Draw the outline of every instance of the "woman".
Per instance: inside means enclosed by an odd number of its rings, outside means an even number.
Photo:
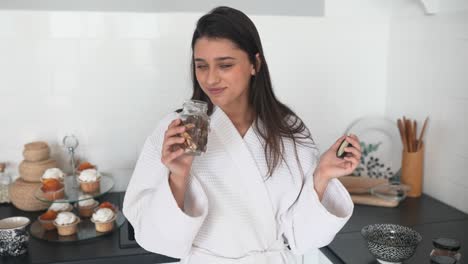
[[[128,187],[123,206],[124,214],[135,228],[136,241],[144,248],[149,251],[181,259],[181,263],[199,264],[216,263],[298,263],[299,256],[309,250],[328,245],[352,214],[353,206],[350,196],[336,178],[350,173],[357,167],[361,154],[357,136],[343,136],[318,159],[318,152],[304,123],[286,106],[277,100],[273,92],[268,69],[258,33],[252,21],[240,11],[226,7],[218,7],[199,19],[192,39],[193,99],[207,101],[211,120],[211,130],[206,153],[195,158],[186,154],[179,146],[185,139],[179,135],[186,130],[176,113],[171,113],[161,121],[152,135],[147,139]],[[344,139],[353,145],[345,149],[347,155],[342,159],[336,157],[336,151]]]

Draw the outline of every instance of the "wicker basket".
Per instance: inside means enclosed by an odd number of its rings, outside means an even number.
[[[21,177],[24,181],[31,182],[41,182],[40,178],[44,173],[46,169],[58,167],[57,166],[57,162],[56,161],[52,159],[48,159],[48,160],[36,162],[22,161],[19,166],[19,172]]]
[[[29,211],[39,211],[44,210],[48,208],[50,204],[39,201],[34,195],[36,191],[41,187],[41,183],[33,183],[27,182],[19,178],[15,182],[10,185],[9,190],[10,199],[14,206],[20,210]]]
[[[45,142],[41,141],[37,141],[35,142],[31,142],[24,145],[24,149],[27,150],[36,150],[46,148],[48,148],[48,144]]]
[[[37,142],[33,142],[25,144],[24,147],[23,156],[26,161],[34,162],[39,161],[43,161],[49,159],[50,151],[50,149],[46,142],[38,141]]]
[[[47,148],[45,148],[34,150],[24,150],[23,153],[24,160],[31,162],[44,161],[49,159],[50,155],[50,150],[47,146]]]

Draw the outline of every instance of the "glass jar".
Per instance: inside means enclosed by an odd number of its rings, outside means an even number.
[[[454,258],[457,262],[459,262],[461,258],[461,253],[458,252],[461,246],[459,241],[455,239],[447,238],[436,238],[438,239],[433,239],[433,247],[434,247],[430,254],[431,257],[440,256],[446,256]]]
[[[11,182],[11,178],[4,172],[5,166],[5,164],[4,163],[0,163],[0,203],[8,203],[10,202],[9,195],[9,186]]]
[[[202,153],[206,152],[208,137],[210,119],[207,113],[208,109],[208,104],[205,102],[197,100],[191,100],[184,102],[182,111],[179,115],[179,117],[182,121],[183,125],[186,127],[186,131],[180,135],[185,138],[185,142],[182,144],[182,148],[184,149],[187,154],[198,156]]]

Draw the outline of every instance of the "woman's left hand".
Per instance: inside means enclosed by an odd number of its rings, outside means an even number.
[[[356,169],[360,162],[361,156],[361,147],[358,139],[356,135],[352,135],[348,136],[343,136],[338,139],[320,158],[320,160],[316,170],[321,176],[329,180],[333,178],[349,175]],[[344,149],[346,153],[345,157],[341,159],[336,156],[337,151],[341,143],[345,139],[353,146],[349,146]]]

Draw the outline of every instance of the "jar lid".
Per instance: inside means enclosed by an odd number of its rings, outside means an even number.
[[[436,264],[454,264],[456,263],[456,259],[452,257],[448,256],[432,256],[431,258],[431,262],[429,263]]]
[[[188,100],[183,103],[183,108],[188,110],[191,111],[201,111],[206,113],[208,109],[208,103],[204,101],[191,99],[192,100]]]
[[[459,250],[461,246],[459,241],[455,239],[447,238],[436,238],[438,239],[433,239],[433,243],[434,247],[441,249],[443,249],[453,251],[457,251]]]

